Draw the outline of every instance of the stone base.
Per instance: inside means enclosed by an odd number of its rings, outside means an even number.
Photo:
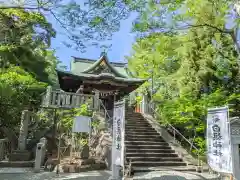
[[[27,151],[15,150],[9,155],[9,161],[29,161],[31,158],[31,152],[30,152],[26,150]]]
[[[57,171],[65,173],[76,173],[89,171],[96,170],[102,170],[106,169],[106,164],[103,162],[92,159],[74,159],[74,160],[66,162],[63,162],[59,165],[60,166],[55,168],[55,171]],[[58,171],[57,169],[58,167]]]
[[[8,167],[11,168],[9,167],[14,168],[23,168],[30,167],[34,167],[34,161],[0,161],[0,168],[4,168]]]

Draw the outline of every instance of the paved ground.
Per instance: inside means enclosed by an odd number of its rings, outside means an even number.
[[[56,173],[52,172],[33,173],[31,169],[15,168],[0,168],[0,180],[108,180],[110,176],[111,171],[94,171],[83,173],[69,173],[56,175]],[[143,173],[135,174],[134,178],[132,179],[141,180],[204,180],[218,180],[217,176],[215,175],[211,175],[207,173],[203,174],[199,173],[184,172],[170,171],[154,171],[156,172],[147,173]]]
[[[108,179],[110,176],[110,172],[108,171],[93,171],[85,173],[69,173],[56,175],[56,173],[52,172],[47,172],[33,173],[30,169],[12,168],[0,168],[0,180],[108,180]]]
[[[219,179],[217,175],[210,174],[208,173],[186,172],[168,171],[152,171],[154,172],[146,173],[141,173],[135,174],[134,179],[139,180],[217,180]]]

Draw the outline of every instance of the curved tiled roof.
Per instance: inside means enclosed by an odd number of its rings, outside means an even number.
[[[124,78],[127,78],[127,76],[126,76],[123,74],[122,74],[115,69],[114,66],[111,65],[108,60],[107,56],[103,55],[104,56],[101,56],[99,60],[98,60],[87,69],[82,72],[83,73],[88,73],[92,71],[93,70],[98,66],[104,61],[108,67],[108,68],[112,69],[111,70],[116,76]]]
[[[126,67],[127,63],[119,62],[110,62],[107,57],[107,56],[103,55],[105,56],[101,56],[98,60],[89,59],[74,57],[73,61],[71,61],[71,72],[75,73],[76,74],[87,72],[88,72],[89,69],[94,69],[97,65],[101,63],[101,61],[105,59],[108,66],[115,74],[117,76],[121,77],[130,78],[132,77],[128,72]]]
[[[57,69],[56,70],[57,72],[62,75],[68,75],[74,77],[78,79],[93,79],[97,80],[99,79],[106,78],[114,80],[119,82],[134,83],[138,83],[142,84],[145,80],[136,78],[130,78],[118,77],[114,76],[110,73],[102,73],[98,75],[94,74],[80,73],[76,74],[70,71],[65,71]]]

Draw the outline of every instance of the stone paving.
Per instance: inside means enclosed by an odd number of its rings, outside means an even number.
[[[109,171],[94,171],[79,173],[62,173],[58,175],[54,172],[46,172],[34,173],[33,174],[32,169],[26,168],[0,168],[0,180],[108,180],[110,177],[111,172]],[[134,175],[133,179],[140,180],[204,180],[218,180],[220,179],[216,175],[212,175],[208,173],[200,173],[188,172],[166,171],[154,171],[156,172],[144,173],[138,173]]]
[[[31,169],[13,168],[0,168],[0,180],[108,180],[110,176],[110,171],[94,171],[79,173],[70,173],[60,174],[58,175],[54,172],[47,172],[33,173]]]
[[[152,171],[154,172],[145,173],[141,173],[135,174],[134,178],[132,179],[141,180],[219,180],[219,178],[217,175],[213,174],[206,173],[188,172],[169,171],[168,171]]]

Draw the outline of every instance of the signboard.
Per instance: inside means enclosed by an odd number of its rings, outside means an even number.
[[[230,128],[230,124],[228,120],[228,107],[221,107],[223,108],[208,109],[207,122],[207,139],[208,163],[209,165],[214,171],[224,173],[231,173],[233,172],[232,167],[232,156],[231,141]]]
[[[73,132],[85,132],[90,133],[91,131],[91,117],[85,116],[79,116],[75,117],[73,124],[72,131]]]
[[[124,167],[124,145],[125,127],[125,101],[123,100],[124,101],[114,103],[114,107],[113,124],[113,135],[112,152],[112,165],[116,165]]]

